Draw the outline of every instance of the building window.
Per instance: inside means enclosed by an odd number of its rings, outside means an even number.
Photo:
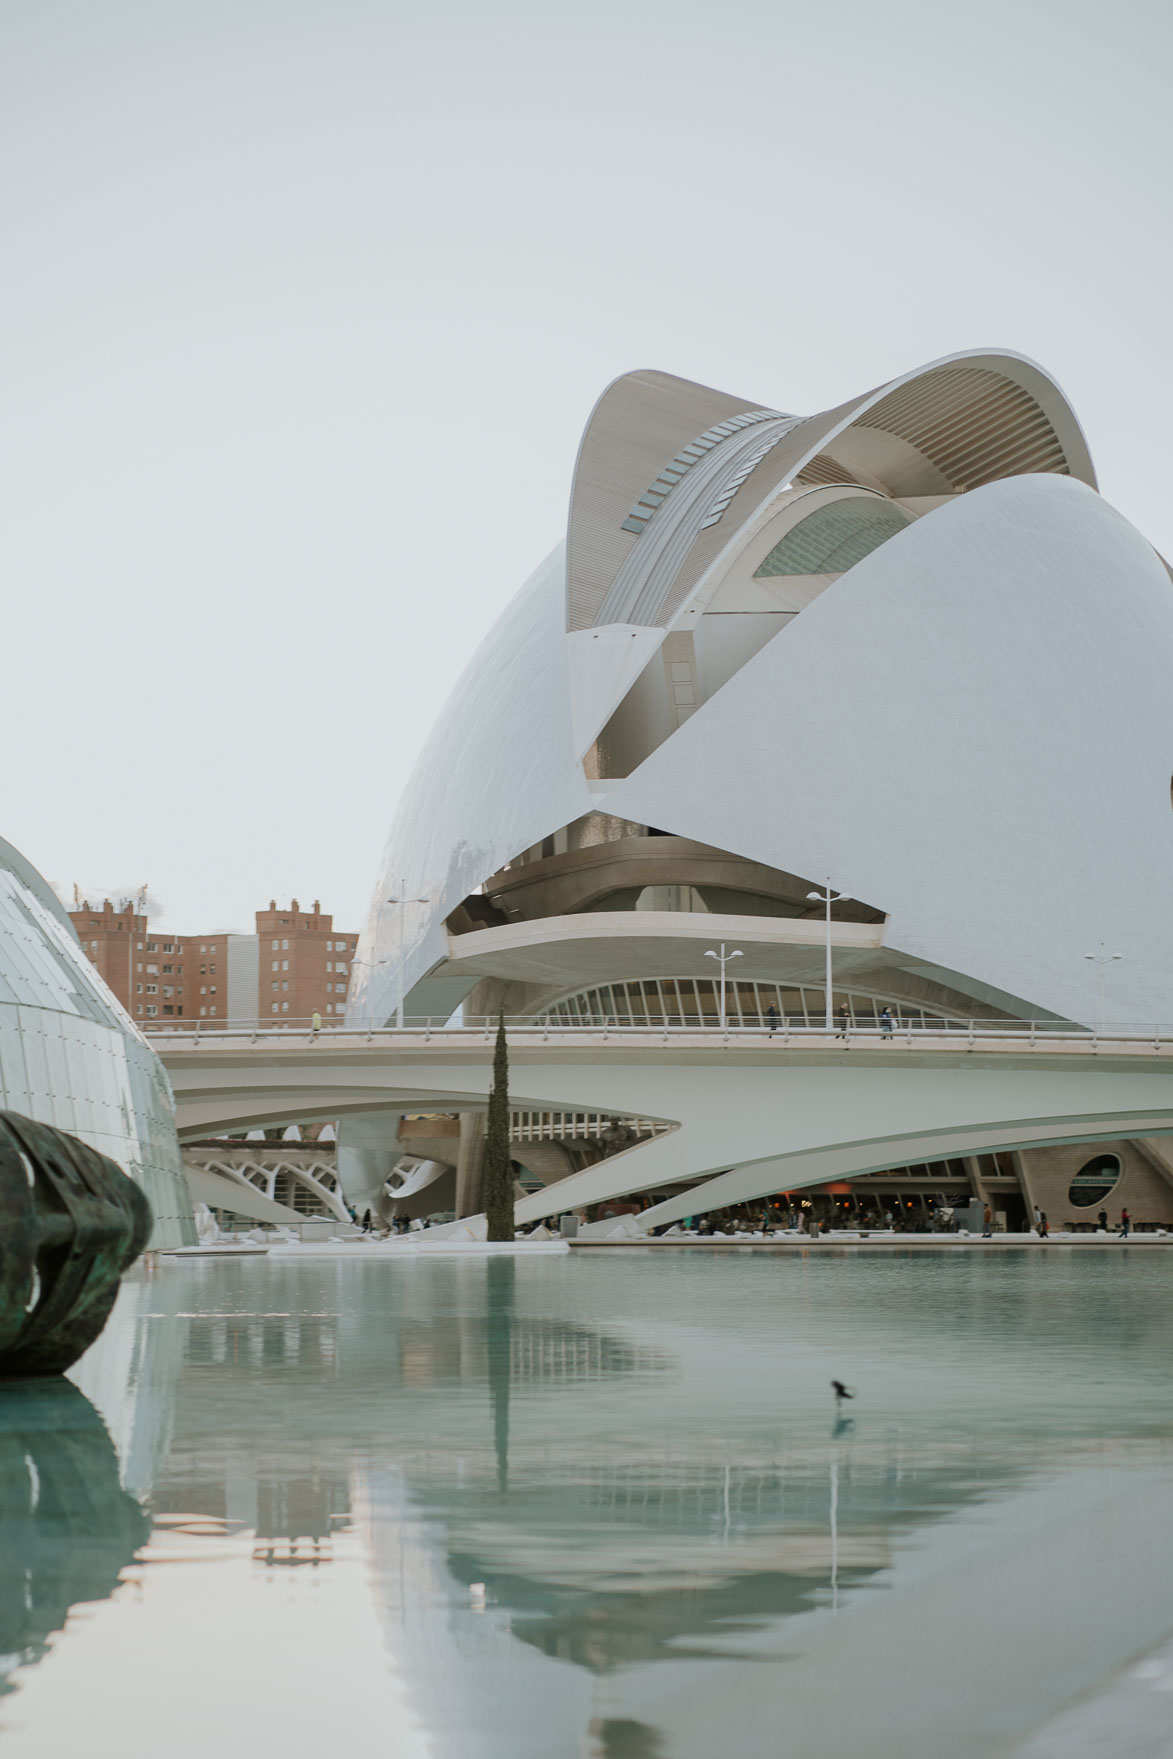
[[[154,975],[158,975],[158,967],[157,963],[148,963],[146,969],[148,974]]]
[[[146,986],[146,994],[157,994],[158,989],[158,985],[148,983]]]
[[[283,939],[282,944],[282,950],[289,950],[289,939]]]
[[[913,522],[909,514],[893,503],[874,495],[837,500],[807,515],[774,546],[755,572],[755,578],[842,573]]]
[[[333,965],[332,961],[326,961],[326,969],[327,973],[331,973],[333,970]]]
[[[217,994],[217,985],[210,985],[210,994]]]
[[[163,943],[163,951],[166,953],[170,953],[174,951],[174,943]]]
[[[289,961],[285,959],[282,963],[282,968],[285,972],[289,970]]]
[[[136,993],[140,994],[143,993],[143,987],[142,983],[137,983],[135,987]]]
[[[143,1015],[143,1004],[138,1004],[136,1008],[136,1013],[139,1017]]]
[[[92,952],[97,952],[98,948],[98,941],[91,941],[90,946]]]
[[[149,1003],[146,1008],[147,1017],[152,1017],[157,1015],[157,1006]]]
[[[277,980],[273,980],[271,984],[271,988],[274,992],[278,991],[279,987],[279,983]]]
[[[272,1012],[277,1013],[279,1009],[279,1004],[275,1000],[272,1004]]]
[[[1122,1166],[1118,1156],[1111,1154],[1103,1154],[1093,1158],[1082,1166],[1071,1182],[1068,1195],[1070,1203],[1075,1207],[1088,1208],[1100,1203],[1110,1194],[1121,1176]]]
[[[271,962],[271,969],[275,972],[279,971],[280,967],[280,963],[277,959]]]
[[[282,981],[282,990],[287,992],[289,988],[289,984],[288,981]]]
[[[139,941],[136,945],[136,950],[141,951],[143,950],[143,943]]]
[[[166,1016],[170,1016],[174,1014],[174,1008],[170,1005],[164,1004],[163,1009],[163,1014]]]
[[[335,968],[337,972],[345,973],[347,968],[345,962],[336,962]]]
[[[202,985],[200,988],[200,992],[201,996],[206,995],[207,993],[207,987]]]
[[[210,963],[209,968],[210,972],[214,974],[216,971],[216,967],[215,963]]]
[[[199,949],[200,954],[206,954],[207,949],[205,944],[201,943]]]
[[[287,1002],[282,1002],[282,1011],[287,1013],[289,1005]]]
[[[209,952],[214,955],[217,951],[217,948],[215,944],[209,944]]]
[[[163,974],[171,974],[173,971],[173,966],[170,964],[164,964],[162,968]]]
[[[141,974],[143,970],[143,962],[136,962],[136,968],[137,972]]]
[[[153,942],[148,942],[146,945],[146,951],[149,953],[158,953],[158,944]]]
[[[326,946],[326,952],[333,952],[333,942],[327,939]],[[327,969],[329,969],[329,965],[327,965]]]
[[[329,995],[333,993],[333,982],[327,982],[326,986],[326,990]]]
[[[215,1005],[212,1005],[209,1010],[211,1015],[215,1016],[217,1012],[217,1009]]]
[[[207,1011],[206,1007],[200,1007],[200,1017],[206,1017]]]
[[[171,996],[174,992],[174,986],[163,986],[162,992],[164,996]]]
[[[276,938],[271,942],[272,950],[275,951],[279,950],[279,942]]]

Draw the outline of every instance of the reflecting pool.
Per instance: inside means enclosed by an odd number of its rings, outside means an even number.
[[[1173,1256],[1114,1244],[1101,1250],[855,1252],[819,1246],[803,1256],[622,1251],[520,1260],[369,1261],[354,1256],[165,1261],[128,1279],[106,1334],[67,1383],[0,1387],[0,1728],[11,1755],[314,1754],[357,1741],[404,1759],[730,1759],[1074,1753],[1110,1703],[1117,1753],[1126,1754],[1136,1692],[1173,1686],[1173,1396]],[[856,1389],[837,1409],[833,1376]]]

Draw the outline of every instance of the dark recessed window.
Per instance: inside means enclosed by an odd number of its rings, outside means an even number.
[[[1119,1180],[1122,1169],[1119,1158],[1111,1154],[1103,1154],[1096,1157],[1085,1164],[1075,1176],[1069,1189],[1069,1200],[1074,1207],[1091,1207],[1103,1201],[1110,1193]]]

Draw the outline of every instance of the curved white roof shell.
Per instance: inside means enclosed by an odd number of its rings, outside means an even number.
[[[630,373],[605,391],[587,426],[575,470],[568,535],[508,607],[455,687],[402,800],[355,965],[350,1018],[388,1018],[405,992],[416,1011],[440,1015],[458,1004],[472,981],[449,958],[448,914],[504,866],[591,812],[687,838],[845,892],[884,913],[884,947],[975,1000],[1018,996],[1029,1009],[1095,1024],[1100,1015],[1100,970],[1082,957],[1109,941],[1122,956],[1108,974],[1103,1017],[1127,1023],[1173,1019],[1173,714],[1166,685],[1173,663],[1173,586],[1149,544],[1099,498],[1084,435],[1062,392],[1042,369],[1015,354],[980,351],[948,357],[811,418],[657,373]]]

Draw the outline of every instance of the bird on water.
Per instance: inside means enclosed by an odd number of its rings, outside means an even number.
[[[832,1379],[831,1384],[837,1400],[848,1399],[854,1398],[854,1391],[850,1389],[837,1379]]]

